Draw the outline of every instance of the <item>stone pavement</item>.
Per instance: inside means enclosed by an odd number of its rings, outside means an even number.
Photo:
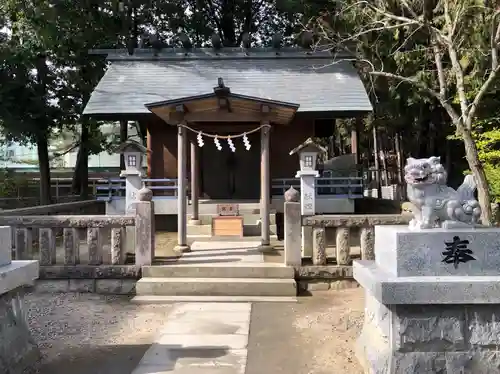
[[[148,350],[132,374],[244,374],[247,357],[247,349],[250,321],[251,303],[181,303],[176,305],[163,326],[159,327],[158,338]]]

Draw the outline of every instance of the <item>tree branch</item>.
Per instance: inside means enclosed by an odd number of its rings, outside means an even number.
[[[493,16],[492,23],[492,30],[490,42],[491,50],[491,70],[489,75],[487,79],[483,84],[474,99],[470,107],[466,122],[471,126],[474,117],[478,107],[482,99],[489,89],[492,84],[495,80],[499,71],[500,71],[500,66],[498,58],[498,48],[500,41],[500,21],[497,25],[495,30],[495,22],[500,14],[500,11],[496,11]]]
[[[435,59],[435,63],[437,72],[439,85],[440,89],[439,94],[444,100],[446,96],[446,81],[444,69],[443,67],[441,51],[438,44],[435,41],[433,44],[433,50]]]
[[[446,98],[441,96],[438,92],[429,87],[424,83],[415,79],[410,78],[391,73],[380,71],[371,71],[370,74],[377,76],[382,76],[390,79],[394,79],[402,82],[410,84],[420,89],[438,100],[450,116],[457,127],[461,126],[460,122],[461,122],[460,116],[456,112],[452,105],[446,101]]]
[[[458,14],[454,25],[449,12],[448,0],[443,1],[445,24],[445,29],[447,30],[447,34],[444,40],[446,43],[448,49],[448,53],[454,72],[456,83],[456,87],[460,105],[462,116],[464,119],[468,117],[469,103],[466,94],[465,90],[464,77],[463,70],[459,60],[457,52],[453,43],[453,34],[458,18]],[[467,126],[469,129],[471,128]]]

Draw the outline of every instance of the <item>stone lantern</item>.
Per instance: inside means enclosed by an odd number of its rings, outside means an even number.
[[[126,191],[125,206],[125,213],[127,214],[132,207],[132,203],[136,201],[137,191],[143,187],[142,178],[144,171],[142,166],[144,154],[145,156],[149,150],[141,144],[132,140],[127,140],[118,147],[117,152],[124,155],[125,169],[120,172],[120,177],[125,177],[125,187]]]
[[[326,149],[309,138],[303,143],[291,151],[290,150],[290,155],[299,154],[300,168],[296,174],[296,178],[300,178],[300,197],[301,215],[303,216],[314,215],[316,211],[315,200],[316,200],[315,179],[319,176],[319,172],[316,170],[318,157],[320,154],[324,154],[328,151]],[[304,256],[312,250],[312,227],[302,226],[301,240],[302,256]]]
[[[309,138],[303,143],[291,151],[290,150],[290,155],[299,154],[299,160],[300,168],[296,175],[296,178],[300,178],[300,191],[301,213],[303,215],[315,215],[315,178],[319,177],[319,172],[317,170],[317,164],[318,156],[327,152],[326,149]]]

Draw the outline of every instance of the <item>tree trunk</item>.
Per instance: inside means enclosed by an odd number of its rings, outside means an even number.
[[[372,125],[373,145],[375,173],[376,184],[378,193],[378,198],[381,198],[381,189],[380,172],[379,157],[378,150],[378,146],[377,131],[376,127],[373,123]]]
[[[81,142],[79,151],[80,159],[80,167],[79,171],[80,177],[80,197],[83,201],[88,199],[89,171],[88,170],[89,145],[88,147],[89,137],[89,133],[88,124],[85,120],[82,124],[81,137]]]
[[[77,158],[75,164],[75,169],[73,174],[72,187],[72,194],[75,195],[79,195],[81,191],[81,178],[80,180],[81,174],[80,169],[81,167],[82,149],[80,144],[77,155]]]
[[[120,120],[120,144],[124,143],[127,140],[128,136],[128,121],[124,120]],[[122,153],[120,156],[120,170],[125,170],[125,161],[124,156]]]
[[[401,147],[401,135],[398,131],[395,135],[394,140],[394,145],[396,154],[397,164],[397,171],[396,169],[398,182],[401,186],[403,183],[403,159]]]
[[[482,210],[482,214],[481,218],[484,225],[492,225],[492,213],[491,209],[489,188],[485,172],[478,156],[478,150],[470,132],[467,128],[462,131],[464,147],[467,161],[475,179],[477,185],[478,199]]]
[[[40,205],[48,205],[52,203],[51,194],[50,166],[49,160],[48,145],[48,140],[46,134],[42,132],[42,134],[37,135],[36,143],[39,162],[40,184]]]

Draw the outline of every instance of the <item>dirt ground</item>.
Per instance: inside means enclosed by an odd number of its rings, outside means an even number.
[[[103,296],[92,294],[68,293],[64,294],[26,294],[28,320],[31,332],[42,352],[42,365],[37,373],[42,374],[130,374],[154,340],[158,326],[165,322],[172,305],[139,305],[130,303],[130,298],[121,296]]]
[[[130,374],[154,339],[158,327],[166,321],[173,305],[141,305],[131,304],[128,297],[108,297],[91,294],[68,293],[51,295],[31,294],[26,295],[30,328],[43,353],[43,365],[39,374]],[[354,357],[353,348],[355,340],[359,334],[363,318],[363,293],[361,288],[316,293],[312,296],[299,298],[299,303],[254,303],[252,307],[246,374],[329,374],[333,373],[362,374],[361,368]]]
[[[359,288],[336,291],[315,292],[313,296],[299,298],[299,302],[295,304],[285,304],[255,303],[252,308],[252,313],[248,360],[246,374],[260,374],[264,373],[283,374],[330,374],[334,373],[351,374],[362,374],[363,372],[354,355],[354,344],[361,331],[364,315],[364,307],[363,290]]]

